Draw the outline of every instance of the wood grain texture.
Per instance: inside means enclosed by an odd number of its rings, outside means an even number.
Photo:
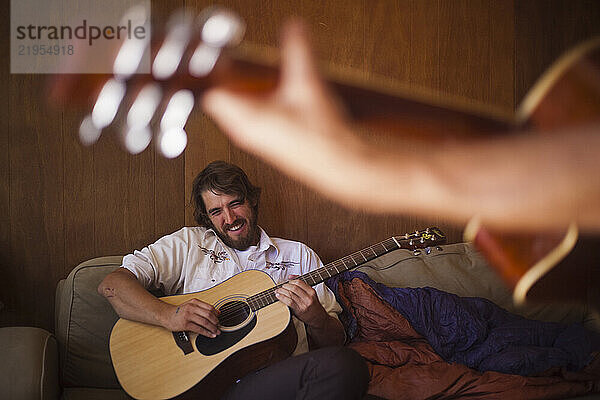
[[[61,276],[66,276],[70,270],[69,266],[73,266],[85,260],[91,254],[95,254],[94,226],[95,222],[95,213],[94,206],[95,202],[94,189],[95,185],[94,162],[94,148],[81,145],[76,128],[81,120],[81,113],[76,111],[65,111],[62,115],[61,129],[63,133],[64,163],[64,209],[66,210],[64,218],[65,234],[65,262]],[[77,246],[70,245],[78,242]]]
[[[553,0],[549,2],[541,0],[515,2],[515,85],[515,95],[518,103],[535,83],[540,76],[562,53],[583,40],[600,34],[600,25],[598,21],[600,17],[600,2],[589,0],[572,2],[567,0]]]
[[[411,3],[410,28],[410,52],[408,56],[410,61],[410,68],[409,83],[417,87],[425,87],[440,91],[440,0],[428,0],[422,1],[416,0]]]
[[[514,86],[510,86],[509,82],[514,82],[515,78],[515,61],[514,57],[515,49],[515,32],[514,25],[506,22],[515,19],[515,12],[513,4],[509,2],[494,2],[491,7],[489,22],[490,26],[489,57],[489,84],[488,89],[489,97],[487,103],[492,104],[504,110],[514,110],[517,105],[516,99],[514,91]],[[498,14],[504,16],[504,18],[497,18]]]
[[[10,126],[9,98],[6,94],[9,93],[9,86],[10,68],[9,63],[3,61],[0,65],[0,92],[6,95],[0,96],[0,278],[7,282],[9,277],[13,275],[12,271],[10,240],[11,223],[10,204],[10,149],[9,145],[10,135],[9,124]],[[0,295],[0,321],[3,320],[2,316],[9,315],[9,305],[13,300],[8,298],[13,296],[13,292],[3,291]],[[9,60],[10,45],[9,40],[4,40],[0,42],[0,56],[2,60]],[[9,20],[9,11],[8,7],[0,7],[0,20],[4,22]],[[0,28],[0,34],[7,38],[9,37],[10,29],[9,24],[3,24]]]
[[[9,152],[11,177],[10,182],[10,214],[12,219],[10,237],[12,266],[10,280],[12,288],[20,286],[21,290],[13,292],[13,303],[8,307],[16,307],[18,322],[24,323],[30,318],[35,325],[51,326],[53,321],[51,309],[54,290],[47,282],[57,282],[58,266],[64,265],[65,242],[63,223],[64,212],[63,207],[63,156],[60,118],[56,118],[44,103],[44,97],[31,95],[43,92],[43,81],[32,75],[13,75],[10,84],[10,131],[17,133],[10,136]]]
[[[120,319],[111,332],[110,345],[111,358],[120,383],[129,394],[138,399],[160,399],[171,398],[191,388],[233,354],[245,348],[272,338],[284,332],[291,319],[290,310],[279,301],[256,311],[256,327],[240,340],[215,354],[203,355],[195,346],[197,334],[190,334],[189,339],[195,350],[191,353],[185,354],[178,348],[171,332],[161,327]],[[191,294],[165,297],[161,299],[168,303],[178,305],[195,298],[210,304],[215,304],[233,295],[245,297],[257,294],[273,287],[275,283],[265,272],[250,270],[236,275],[213,288]],[[228,371],[233,374],[238,371]]]

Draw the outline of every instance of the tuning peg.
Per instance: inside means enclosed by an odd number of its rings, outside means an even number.
[[[185,132],[184,127],[191,112],[194,106],[194,95],[190,90],[182,89],[177,92],[170,98],[160,122],[160,131],[157,138],[158,142],[157,145],[160,151],[165,157],[174,158],[178,156],[184,151],[187,144],[187,135]]]
[[[199,25],[201,28],[201,38],[204,43],[212,47],[217,48],[233,47],[239,45],[242,40],[245,33],[245,24],[238,14],[226,9],[217,7],[212,7],[203,11],[198,18]]]
[[[80,126],[79,135],[81,142],[86,145],[93,145],[99,138],[103,129],[111,124],[115,117],[123,100],[126,90],[125,84],[121,81],[111,77],[103,86],[99,94],[91,113],[85,117]]]
[[[148,83],[140,90],[127,113],[126,126],[123,132],[123,143],[127,150],[132,154],[138,154],[145,150],[149,144],[152,138],[152,132],[150,128],[151,121],[159,105],[162,98],[162,91],[159,85],[155,83]]]
[[[152,73],[155,78],[159,80],[165,80],[174,75],[178,68],[183,57],[192,35],[192,24],[193,20],[182,9],[171,16],[168,22],[166,36],[157,53],[152,66]]]
[[[116,78],[120,80],[125,80],[129,78],[137,72],[149,72],[148,68],[149,64],[149,54],[148,50],[150,41],[150,35],[146,35],[142,38],[136,37],[129,37],[125,39],[118,52],[113,65],[113,72]],[[150,24],[148,10],[143,5],[137,5],[130,8],[122,18],[122,22],[125,21],[133,22],[134,26],[143,26],[145,32],[150,32]],[[141,67],[143,71],[138,71]]]
[[[223,48],[236,46],[242,41],[245,31],[245,24],[239,16],[231,11],[216,7],[211,7],[203,12],[198,19],[198,25],[201,31],[201,39],[193,53],[189,63],[189,71],[192,76],[197,77],[202,77],[207,75],[211,72],[219,57]]]
[[[86,146],[90,146],[97,142],[101,135],[102,131],[95,126],[92,120],[92,114],[88,114],[82,121],[80,125],[79,132],[79,137],[82,144]]]

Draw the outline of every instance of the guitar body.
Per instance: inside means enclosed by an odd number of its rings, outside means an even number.
[[[110,353],[118,380],[128,394],[137,399],[165,399],[174,397],[192,388],[202,380],[202,386],[194,388],[194,392],[201,390],[203,398],[219,398],[230,384],[250,372],[288,357],[294,350],[297,340],[289,309],[282,302],[276,302],[255,312],[249,311],[228,327],[221,326],[222,333],[215,340],[195,334],[174,333],[160,327],[119,318],[110,335]],[[195,298],[210,304],[221,310],[241,305],[246,298],[275,286],[271,277],[262,271],[250,270],[241,273],[210,289],[194,293],[160,298],[165,302],[177,305]],[[188,340],[181,343],[177,341],[176,334],[188,336]],[[250,351],[253,357],[246,357]]]
[[[531,290],[535,283],[544,285],[543,280],[548,272],[560,264],[569,270],[568,263],[562,262],[572,251],[578,239],[578,231],[575,224],[571,224],[565,231],[550,232],[510,232],[496,231],[481,225],[478,219],[472,219],[465,229],[465,237],[472,241],[490,264],[496,269],[500,276],[513,290],[513,299],[516,304],[522,304],[528,301],[547,301],[551,298],[555,301],[562,300],[556,293],[552,296],[547,296],[543,299],[532,294]]]
[[[494,230],[484,226],[475,217],[465,228],[465,239],[474,243],[490,263],[513,290],[513,299],[516,304],[531,302],[573,302],[588,303],[600,309],[600,303],[588,296],[589,278],[585,271],[589,263],[598,257],[590,257],[599,248],[587,243],[598,242],[593,238],[579,239],[578,227],[574,223],[560,231],[550,232],[508,232]],[[555,129],[572,127],[600,120],[600,38],[596,38],[573,49],[556,61],[537,82],[522,102],[516,115],[516,125],[535,131],[550,132]]]

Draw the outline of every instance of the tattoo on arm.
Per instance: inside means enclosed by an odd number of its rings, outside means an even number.
[[[115,297],[115,289],[111,288],[106,288],[104,291],[104,295],[106,298],[110,298]]]

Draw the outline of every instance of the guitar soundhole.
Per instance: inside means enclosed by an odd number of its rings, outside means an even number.
[[[232,301],[222,305],[222,306],[218,308],[220,312],[219,318],[219,322],[222,328],[231,328],[237,326],[241,324],[247,320],[251,313],[250,307],[246,302],[240,301]]]

